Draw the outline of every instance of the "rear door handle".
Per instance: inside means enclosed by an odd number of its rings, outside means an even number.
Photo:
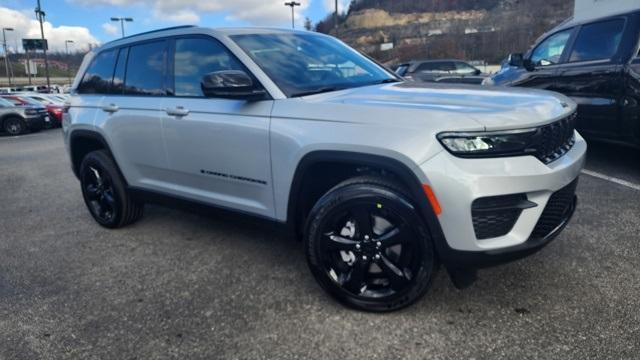
[[[119,109],[119,107],[114,104],[110,104],[108,105],[104,106],[103,105],[102,110],[109,113],[114,113],[118,111]]]
[[[176,108],[169,108],[165,109],[166,113],[171,116],[179,117],[183,117],[189,115],[190,111],[181,106],[177,106]]]

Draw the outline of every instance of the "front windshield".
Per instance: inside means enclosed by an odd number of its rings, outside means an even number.
[[[232,36],[233,40],[250,56],[287,96],[292,97],[375,84],[398,81],[398,79],[381,67],[333,38],[319,35],[299,33],[281,33],[277,34],[257,34]]]

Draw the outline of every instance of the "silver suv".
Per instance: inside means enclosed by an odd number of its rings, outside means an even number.
[[[42,129],[44,125],[44,117],[42,109],[32,106],[21,107],[16,105],[0,96],[0,129],[9,135],[19,135],[28,131],[38,131]]]
[[[101,226],[118,229],[142,217],[144,202],[160,200],[187,201],[242,213],[279,223],[304,242],[311,273],[328,293],[349,306],[371,311],[390,311],[410,304],[425,294],[440,263],[447,269],[457,287],[468,286],[475,278],[475,269],[523,257],[543,247],[561,231],[574,212],[576,183],[585,159],[586,143],[574,129],[576,103],[561,95],[543,91],[409,83],[332,37],[308,32],[265,29],[217,29],[178,27],[141,34],[108,43],[87,55],[74,83],[63,125],[72,168],[81,183],[82,193],[90,213]]]

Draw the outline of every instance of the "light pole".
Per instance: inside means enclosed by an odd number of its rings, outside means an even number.
[[[65,47],[67,58],[68,63],[67,64],[68,67],[67,72],[69,83],[70,86],[71,84],[71,72],[70,74],[71,67],[69,55],[68,44],[72,44],[75,42],[72,40],[65,40]]]
[[[335,36],[338,37],[338,0],[335,0],[335,4],[334,21],[334,26]]]
[[[119,21],[121,25],[121,32],[123,38],[125,36],[124,23],[125,22],[133,22],[133,18],[129,17],[111,17],[110,21],[114,21],[118,22]]]
[[[41,34],[41,38],[43,43],[43,50],[45,66],[45,71],[47,86],[47,90],[50,91],[50,83],[49,70],[47,54],[47,50],[46,41],[44,36],[43,23],[46,13],[41,9],[40,0],[37,0],[37,7],[35,11],[37,17],[40,25]]]
[[[295,29],[294,9],[295,6],[299,6],[302,5],[298,2],[292,1],[288,2],[285,2],[284,5],[287,6],[291,7],[292,24],[292,28]]]
[[[10,88],[12,85],[11,76],[9,70],[9,64],[7,47],[6,38],[6,31],[12,31],[15,29],[11,28],[4,28],[3,26],[2,30],[3,36],[3,46],[5,61],[5,68],[9,86]]]

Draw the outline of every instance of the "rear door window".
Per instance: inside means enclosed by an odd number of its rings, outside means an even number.
[[[612,20],[589,24],[582,26],[574,44],[569,61],[572,62],[611,59],[616,53],[622,37],[625,23],[624,19],[615,19]]]
[[[165,95],[164,83],[166,64],[166,41],[160,41],[152,42],[131,46],[128,54],[124,94],[135,95]]]
[[[82,80],[78,87],[78,93],[85,94],[105,94],[108,92],[112,79],[116,58],[116,50],[107,50],[96,55],[88,69],[84,75]]]

